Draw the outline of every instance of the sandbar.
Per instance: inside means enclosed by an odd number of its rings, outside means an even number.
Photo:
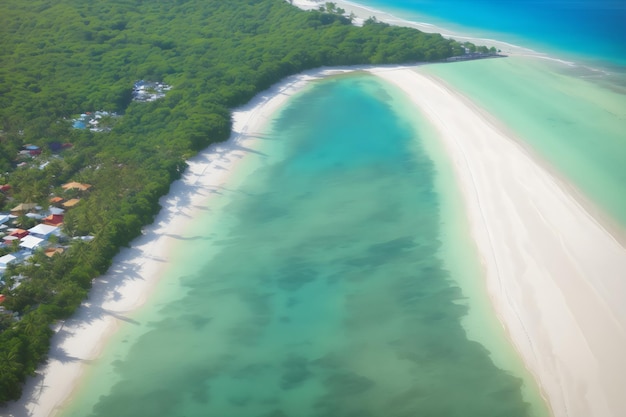
[[[555,416],[626,416],[626,362],[623,357],[626,347],[626,249],[568,191],[566,187],[527,152],[524,147],[493,124],[476,105],[438,79],[420,74],[419,69],[402,68],[371,70],[377,75],[401,88],[435,127],[453,163],[462,192],[473,238],[481,256],[490,297],[501,321],[528,368],[536,378]]]

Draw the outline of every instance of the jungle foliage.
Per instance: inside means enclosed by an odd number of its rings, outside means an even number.
[[[19,321],[3,315],[0,321],[0,403],[20,397],[23,382],[47,356],[52,322],[69,317],[88,293],[93,279],[107,271],[114,255],[140,233],[142,226],[151,222],[160,209],[159,200],[185,169],[185,160],[210,144],[228,139],[231,128],[230,109],[243,103],[286,76],[320,66],[400,63],[439,60],[464,51],[456,42],[412,29],[396,27],[369,20],[362,28],[351,25],[350,18],[328,11],[302,11],[282,0],[103,0],[90,2],[79,0],[3,0],[0,5],[0,183],[12,184],[12,201],[2,195],[0,209],[21,202],[36,202],[46,207],[48,198],[65,181],[75,180],[93,184],[91,192],[65,217],[64,232],[71,236],[94,235],[94,241],[73,240],[68,251],[50,258],[38,252],[29,263],[10,268],[5,276],[20,274],[29,278],[16,290],[0,289],[7,296],[3,306],[19,315]],[[97,110],[115,111],[123,115],[108,133],[71,129],[71,115]],[[72,143],[43,169],[32,164],[18,169],[16,157],[23,144],[35,144],[45,149],[42,158],[50,157],[49,143]],[[164,82],[174,87],[164,98],[146,104],[131,101],[132,83],[141,79]]]

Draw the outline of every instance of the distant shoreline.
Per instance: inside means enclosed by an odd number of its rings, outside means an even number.
[[[489,47],[493,46],[504,54],[509,55],[523,55],[544,56],[544,54],[539,53],[531,49],[496,40],[466,36],[435,25],[421,22],[415,22],[400,18],[389,13],[366,7],[357,3],[341,0],[334,1],[338,7],[345,9],[348,14],[352,13],[355,17],[354,24],[361,25],[367,18],[374,17],[379,21],[398,26],[410,27],[421,31],[425,33],[435,33],[440,34],[444,37],[454,39],[460,42],[471,42]],[[317,0],[293,0],[291,4],[304,10],[309,10],[316,9],[325,3],[325,1]]]

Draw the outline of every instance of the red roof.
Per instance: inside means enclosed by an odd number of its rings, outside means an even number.
[[[16,229],[16,230],[10,233],[9,236],[13,236],[18,238],[21,239],[28,235],[30,233],[26,230],[20,229]]]
[[[1,294],[0,295],[0,303],[3,303],[5,301],[6,297],[5,295]]]
[[[11,186],[7,184],[3,185],[0,186],[0,191],[5,192],[11,189]]]
[[[51,214],[43,219],[43,223],[47,225],[56,226],[57,226],[63,223],[64,216],[60,214]]]

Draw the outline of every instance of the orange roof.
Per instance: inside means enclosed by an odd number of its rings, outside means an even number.
[[[50,199],[49,202],[53,204],[62,202],[64,199],[62,197],[58,197],[58,196]]]
[[[74,198],[76,199],[71,199],[62,204],[65,208],[69,208],[73,207],[80,202],[80,199],[78,199]]]
[[[64,190],[73,189],[77,189],[81,191],[85,191],[92,187],[91,186],[90,184],[84,184],[77,182],[72,182],[64,184],[63,183],[62,187]]]
[[[8,235],[10,236],[14,236],[19,238],[20,239],[28,235],[30,233],[26,230],[22,229],[17,229],[15,230]]]
[[[59,253],[59,254],[64,252],[64,249],[59,247],[60,248],[49,248],[44,251],[46,252],[44,252],[46,256],[51,257]]]

